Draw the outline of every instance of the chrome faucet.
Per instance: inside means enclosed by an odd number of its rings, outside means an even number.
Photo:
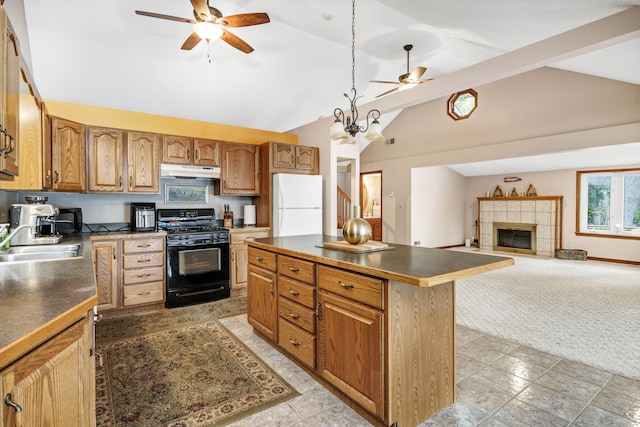
[[[5,239],[0,242],[0,248],[2,247],[16,235],[20,230],[24,228],[30,228],[29,239],[34,239],[36,234],[34,226],[26,224],[22,224],[24,225],[20,225],[11,232]]]

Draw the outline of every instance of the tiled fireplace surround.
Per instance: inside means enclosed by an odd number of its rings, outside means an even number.
[[[562,242],[562,196],[529,196],[525,197],[478,197],[478,232],[480,249],[492,250],[494,242],[494,222],[526,224],[536,224],[536,255],[553,257],[557,248],[561,248]]]

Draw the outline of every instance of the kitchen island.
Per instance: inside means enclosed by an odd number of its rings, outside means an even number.
[[[415,426],[455,402],[455,280],[512,265],[513,258],[392,244],[386,250],[364,253],[355,253],[323,247],[324,243],[342,240],[333,236],[307,235],[301,236],[262,238],[249,242],[248,320],[256,333],[267,340],[372,423],[382,426]]]

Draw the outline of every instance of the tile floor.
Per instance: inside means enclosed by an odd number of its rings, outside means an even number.
[[[424,422],[420,426],[590,426],[640,426],[640,381],[631,380],[602,370],[568,360],[458,325],[457,330],[457,402]],[[297,390],[300,396],[234,423],[232,427],[277,426],[314,427],[343,426],[354,427],[371,425],[316,382],[307,374],[261,339],[254,335],[246,320],[246,314],[220,320],[220,321]]]

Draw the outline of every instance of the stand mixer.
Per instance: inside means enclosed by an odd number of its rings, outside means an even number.
[[[41,222],[55,223],[55,218],[59,212],[58,208],[53,205],[44,203],[48,199],[45,197],[38,197],[35,203],[21,204],[15,204],[11,205],[11,223],[10,228],[12,236],[11,242],[11,246],[50,244],[58,244],[62,239],[62,235],[40,235]],[[29,203],[30,198],[26,198]]]

